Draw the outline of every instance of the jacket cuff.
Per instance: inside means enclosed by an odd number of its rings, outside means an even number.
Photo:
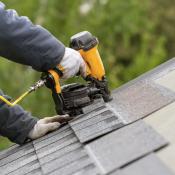
[[[0,114],[1,118],[0,123],[0,134],[4,136],[9,138],[9,140],[18,144],[23,144],[26,140],[28,136],[29,133],[36,123],[37,123],[38,119],[32,116],[31,115],[31,114],[25,111],[21,106],[17,105],[10,107],[7,105],[5,104],[0,107]]]
[[[15,142],[20,145],[21,145],[27,142],[28,140],[29,142],[28,134],[29,136],[29,133],[34,127],[38,120],[37,118],[33,117],[31,117],[31,120],[29,124],[25,130],[23,130],[23,132],[16,138]]]

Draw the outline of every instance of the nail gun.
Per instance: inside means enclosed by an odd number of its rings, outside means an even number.
[[[61,115],[64,114],[68,114],[72,116],[75,116],[83,113],[82,108],[93,103],[95,99],[99,98],[103,98],[105,102],[112,100],[109,89],[108,88],[108,84],[107,80],[105,76],[105,72],[103,64],[97,48],[98,46],[98,39],[89,32],[83,31],[71,37],[70,42],[70,47],[76,50],[80,53],[84,60],[86,64],[86,76],[85,80],[89,83],[85,84],[74,83],[66,85],[62,87],[60,85],[60,78],[62,74],[61,68],[56,68],[43,73],[40,80],[25,93],[20,97],[13,103],[8,102],[7,100],[0,96],[0,99],[7,103],[11,106],[15,105],[18,102],[28,94],[36,90],[41,87],[45,84],[52,92],[52,96],[54,101],[57,114]]]

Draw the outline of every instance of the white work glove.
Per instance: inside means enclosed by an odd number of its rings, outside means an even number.
[[[48,133],[48,132],[53,131],[59,128],[62,123],[65,123],[72,119],[70,116],[66,115],[60,115],[62,116],[47,117],[39,120],[35,125],[33,129],[29,132],[28,137],[28,138],[33,140],[43,136]]]
[[[66,47],[64,56],[63,57],[58,67],[63,73],[62,79],[63,77],[63,79],[67,79],[72,77],[76,75],[79,71],[80,73],[83,77],[86,77],[86,65],[84,61],[79,52],[73,49],[69,48]]]

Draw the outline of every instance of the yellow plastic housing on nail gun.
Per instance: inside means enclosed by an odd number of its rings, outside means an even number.
[[[99,43],[98,39],[89,32],[87,31],[83,31],[72,36],[70,40],[70,47],[78,51],[83,58],[86,64],[86,69],[87,76],[94,78],[99,81],[102,81],[105,75],[105,71],[104,66],[102,62],[102,60],[98,51],[98,43]]]
[[[96,44],[96,46],[86,51],[82,50],[84,49],[79,50],[79,51],[81,55],[85,61],[87,65],[86,72],[87,72],[87,76],[90,75],[98,80],[100,80],[100,82],[105,75],[105,70],[99,53],[97,47],[98,47]]]

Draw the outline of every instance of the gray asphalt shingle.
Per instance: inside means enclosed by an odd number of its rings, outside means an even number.
[[[167,143],[164,139],[149,126],[145,124],[145,123],[141,121],[138,121],[128,126],[122,128],[102,137],[101,138],[90,143],[86,145],[86,148],[89,154],[101,171],[101,173],[107,173],[115,169],[125,165],[132,161],[137,159],[145,155],[166,145]]]
[[[50,175],[66,175],[70,174],[68,175],[75,173],[75,174],[80,171],[81,171],[86,168],[90,165],[92,164],[91,161],[88,156],[85,156],[81,158],[76,161],[74,161],[69,164],[68,164],[65,166],[50,173]],[[96,171],[95,168],[94,166],[94,171]],[[83,174],[86,175],[86,174],[87,173]]]
[[[59,158],[53,160],[47,163],[42,165],[42,169],[44,173],[48,173],[54,171],[54,170],[63,168],[63,167],[68,165],[69,164],[82,158],[87,156],[87,155],[86,151],[81,148],[78,149],[74,151],[70,152],[69,153],[59,157]]]
[[[69,136],[65,138],[51,144],[46,146],[47,147],[40,148],[42,149],[36,150],[36,152],[38,157],[41,158],[49,154],[54,153],[54,152],[63,148],[71,144],[78,142],[78,139],[72,135],[69,135]]]
[[[26,155],[22,157],[18,158],[15,160],[11,162],[0,167],[0,174],[3,175],[7,174],[18,169],[23,167],[28,164],[36,160],[37,160],[37,154],[36,156],[35,152],[33,152],[31,153]]]
[[[1,167],[2,166],[16,160],[17,159],[26,155],[30,153],[34,152],[34,149],[31,143],[29,144],[24,145],[26,146],[21,147],[18,149],[16,149],[16,152],[14,152],[5,156],[0,162],[0,169]]]
[[[132,85],[133,86],[129,86],[126,88],[122,89],[114,94],[113,96],[114,100],[109,103],[116,112],[120,114],[127,123],[133,122],[146,116],[169,104],[175,100],[175,93],[168,91],[164,88],[158,85],[153,82],[149,82],[139,81]]]
[[[56,151],[53,153],[47,155],[41,158],[40,159],[40,163],[41,165],[53,160],[63,156],[67,154],[80,148],[81,147],[83,146],[78,142],[76,142],[74,143],[69,145],[65,147],[58,151]]]
[[[12,155],[13,154],[14,154],[19,151],[25,149],[25,147],[28,147],[28,145],[32,145],[32,143],[29,143],[24,145],[20,147],[18,146],[20,145],[13,145],[7,149],[1,152],[0,153],[0,161],[7,157]]]
[[[30,172],[31,173],[24,174],[27,175],[43,175],[43,172],[42,174],[41,169],[37,169]]]
[[[95,105],[98,107],[94,108],[94,106],[91,111],[89,110],[88,109],[88,113],[81,116],[76,120],[71,122],[70,123],[71,128],[73,129],[76,135],[82,143],[89,141],[97,137],[107,133],[123,126],[124,125],[123,121],[119,118],[118,117],[108,106],[103,103],[100,105]]]
[[[46,146],[56,142],[67,137],[68,136],[72,134],[74,134],[71,128],[67,128],[61,132],[57,132],[57,134],[47,138],[39,142],[34,143],[35,150],[38,150],[44,147],[46,147]]]
[[[38,160],[34,160],[36,161],[33,161],[23,166],[22,167],[15,170],[9,173],[8,175],[23,175],[29,173],[33,172],[31,171],[36,171],[36,170],[41,173],[41,168],[39,163]]]
[[[53,136],[57,135],[62,132],[63,132],[69,128],[71,127],[69,125],[65,125],[65,126],[59,128],[59,130],[57,130],[46,135],[33,141],[34,144],[38,143],[42,141],[45,142],[46,139],[48,139]]]
[[[171,172],[154,154],[151,154],[129,165],[122,169],[112,173],[109,175],[172,175],[175,174]]]

